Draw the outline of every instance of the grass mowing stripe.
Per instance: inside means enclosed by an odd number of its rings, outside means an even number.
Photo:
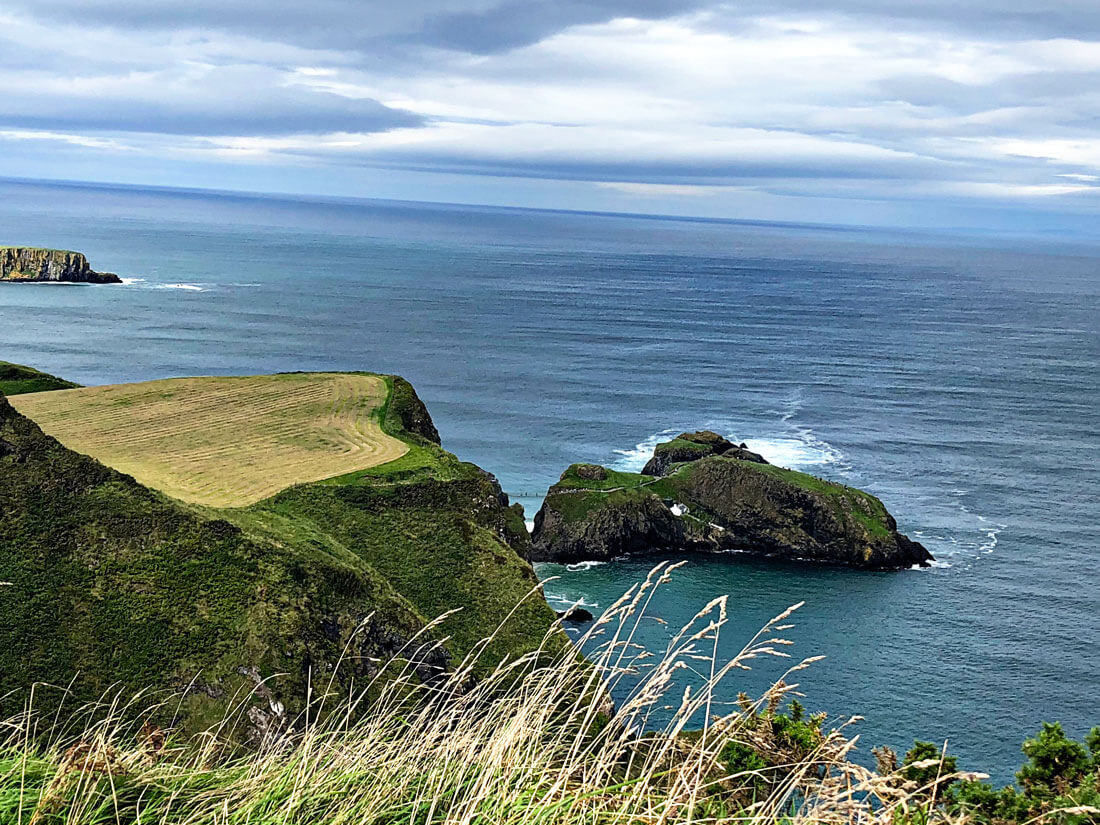
[[[404,455],[409,446],[381,431],[379,413],[389,393],[385,380],[375,376],[327,373],[229,378],[217,377],[174,379],[137,384],[94,387],[18,396],[17,408],[72,449],[88,454],[182,501],[216,507],[234,507],[252,504],[294,484],[320,480],[387,463]]]

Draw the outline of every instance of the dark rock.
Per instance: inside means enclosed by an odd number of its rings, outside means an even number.
[[[763,457],[748,450],[743,443],[739,447],[713,431],[704,430],[691,433],[682,433],[673,440],[657,445],[653,456],[642,470],[643,475],[658,476],[666,476],[675,464],[696,461],[713,455],[727,455],[747,461],[764,464],[768,463]]]
[[[593,614],[588,610],[582,607],[574,606],[565,611],[557,611],[557,615],[560,621],[580,624],[590,622],[594,620]]]
[[[590,481],[602,481],[608,479],[608,474],[607,469],[599,465],[591,464],[579,464],[573,466],[572,470],[579,478]]]
[[[683,547],[688,541],[682,520],[673,515],[661,498],[654,494],[623,498],[612,496],[602,497],[607,501],[585,518],[576,522],[565,517],[555,505],[554,497],[579,495],[566,492],[555,494],[552,487],[546,501],[535,517],[529,558],[533,561],[552,561],[567,563],[590,560],[608,560],[625,555]]]

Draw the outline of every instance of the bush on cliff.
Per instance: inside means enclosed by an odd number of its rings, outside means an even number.
[[[949,813],[966,817],[969,821],[989,824],[1031,822],[1040,820],[1067,825],[1095,825],[1100,822],[1100,727],[1093,727],[1082,744],[1066,736],[1061,724],[1045,723],[1035,736],[1025,740],[1021,748],[1028,761],[1015,775],[1019,787],[1009,786],[999,789],[980,781],[959,782],[948,789],[945,806]]]

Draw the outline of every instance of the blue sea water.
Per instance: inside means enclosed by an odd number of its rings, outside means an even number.
[[[1020,761],[1019,742],[1043,720],[1060,720],[1076,736],[1100,721],[1100,248],[1060,243],[761,224],[692,221],[385,202],[311,201],[207,193],[0,182],[0,243],[74,248],[127,280],[123,287],[0,285],[0,359],[26,363],[89,385],[184,375],[326,369],[395,372],[409,377],[428,404],[447,448],[495,473],[532,518],[540,496],[570,462],[582,460],[638,469],[656,441],[685,428],[709,427],[745,441],[775,462],[869,489],[886,501],[903,531],[925,543],[940,561],[933,569],[885,574],[761,561],[746,557],[692,558],[663,590],[654,611],[675,626],[716,595],[729,594],[731,617],[722,645],[730,655],[767,619],[797,601],[794,655],[828,657],[799,676],[806,705],[842,717],[858,712],[861,751],[882,743],[904,748],[915,736],[949,744],[965,765],[1007,782]],[[636,558],[599,566],[540,566],[551,601],[605,607],[654,563]],[[730,681],[725,698],[761,689],[780,669],[762,666]],[[666,630],[652,622],[644,642],[663,647]]]

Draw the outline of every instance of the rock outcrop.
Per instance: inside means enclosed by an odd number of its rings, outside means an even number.
[[[761,457],[713,433],[685,434],[658,448],[646,471],[660,475],[607,472],[603,480],[592,483],[590,465],[573,465],[552,488],[535,519],[530,558],[535,561],[572,562],[609,559],[628,554],[684,552],[745,552],[786,559],[814,561],[870,569],[897,569],[929,564],[933,556],[921,545],[898,532],[896,522],[879,499],[863,491],[769,464]]]
[[[121,279],[116,274],[93,271],[83,254],[70,251],[28,247],[0,247],[0,281],[21,282],[56,282],[102,284],[121,283]]]
[[[693,461],[712,455],[722,455],[762,464],[768,463],[762,456],[747,449],[746,444],[736,445],[712,431],[705,430],[692,433],[682,433],[673,440],[657,445],[653,456],[642,470],[642,475],[657,476],[666,475],[673,464]]]

